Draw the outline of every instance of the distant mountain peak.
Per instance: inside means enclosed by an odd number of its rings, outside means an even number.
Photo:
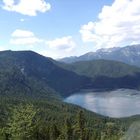
[[[140,44],[136,44],[138,45],[131,45],[123,47],[104,48],[100,49],[95,52],[90,52],[75,58],[76,57],[71,58],[67,58],[67,59],[64,58],[59,61],[61,61],[66,63],[70,63],[80,61],[95,60],[99,59],[112,60],[120,61],[125,63],[133,65],[138,66],[140,67]]]
[[[99,52],[101,53],[102,52],[106,53],[110,53],[118,50],[122,48],[119,47],[114,47],[110,48],[102,48],[96,51],[96,53]]]

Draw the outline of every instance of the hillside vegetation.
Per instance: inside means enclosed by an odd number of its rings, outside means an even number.
[[[109,89],[125,88],[136,89],[140,89],[140,68],[133,66],[120,62],[109,60],[92,60],[90,61],[81,61],[73,63],[68,64],[64,63],[57,63],[57,65],[67,70],[72,71],[82,76],[84,76],[88,77],[92,79],[92,82],[89,82],[89,88],[102,89]]]
[[[66,69],[77,73],[77,74],[84,75],[90,77],[95,77],[100,75],[100,76],[117,77],[122,77],[128,75],[134,75],[138,73],[140,73],[140,68],[139,68],[135,66],[131,66],[127,64],[124,63],[111,60],[92,60],[88,61],[81,61],[69,64],[61,63],[61,65],[59,65]]]
[[[75,105],[68,104],[63,102],[63,98],[83,88],[95,87],[95,78],[63,67],[59,65],[59,63],[49,58],[44,57],[36,53],[29,51],[23,51],[17,52],[9,51],[5,51],[0,53],[0,140],[118,140],[121,138],[125,139],[125,134],[131,124],[136,121],[140,120],[140,116],[130,117],[131,118],[115,119],[111,118],[102,116],[86,110]],[[130,72],[133,76],[133,70],[140,70],[136,68],[132,68]]]

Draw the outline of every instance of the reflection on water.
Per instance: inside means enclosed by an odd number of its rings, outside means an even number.
[[[140,114],[140,91],[125,89],[121,89],[117,90],[108,92],[83,92],[75,93],[74,95],[70,96],[65,99],[65,102],[72,103],[83,107],[94,112],[107,116],[114,117],[124,117]]]

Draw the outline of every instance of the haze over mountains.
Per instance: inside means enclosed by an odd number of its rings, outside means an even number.
[[[95,52],[90,52],[85,54],[78,57],[68,57],[61,59],[59,60],[63,62],[70,63],[80,61],[94,60],[98,59],[113,60],[114,60],[126,63],[131,65],[140,66],[140,45],[129,45],[131,46],[121,47],[110,48],[104,49],[100,49]]]

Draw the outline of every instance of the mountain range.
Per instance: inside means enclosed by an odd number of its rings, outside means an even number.
[[[140,68],[140,46],[139,44],[137,45],[132,45],[124,47],[118,47],[110,48],[100,49],[95,52],[90,52],[85,54],[78,57],[72,56],[74,57],[68,57],[60,59],[59,61],[67,63],[70,63],[80,61],[97,60],[97,59],[114,60],[126,63],[132,65],[139,66]]]
[[[87,131],[82,132],[82,134],[86,134],[84,140],[101,139],[102,133],[99,132],[104,132],[109,139],[120,139],[129,127],[131,123],[135,122],[140,120],[138,115],[133,117],[120,119],[114,119],[109,117],[105,117],[89,111],[78,106],[66,103],[65,103],[63,99],[78,91],[83,89],[106,90],[121,88],[125,88],[140,89],[140,68],[135,66],[130,65],[112,60],[98,60],[82,61],[69,64],[56,61],[51,58],[45,57],[32,51],[1,51],[0,54],[0,139],[25,139],[44,140],[48,140],[65,139],[66,132],[72,132],[68,135],[73,136],[75,140],[80,139],[79,132],[82,123],[82,129]],[[15,137],[15,134],[19,136],[20,138]]]
[[[91,81],[93,82],[89,82],[89,86],[88,88],[103,90],[108,90],[122,88],[139,89],[140,85],[140,68],[123,63],[112,60],[91,60],[89,61],[81,61],[73,63],[68,64],[64,63],[58,63],[60,64],[58,65],[67,70],[72,71],[78,74],[79,75],[85,76],[90,78],[92,79]]]
[[[56,61],[51,58],[45,57],[31,51],[2,51],[0,54],[0,95],[4,95],[8,96],[13,95],[23,96],[42,97],[60,97],[58,96],[64,97],[68,96],[73,93],[81,90],[82,89],[100,89],[104,90],[108,89],[108,90],[112,89],[123,88],[140,89],[140,68],[123,63],[110,60],[96,60],[77,62],[71,64],[67,64]]]
[[[4,52],[0,52],[0,86],[1,84],[0,92],[1,94],[10,93],[10,94],[19,92],[19,93],[31,95],[34,94],[52,93],[57,92],[62,94],[67,93],[71,93],[80,89],[86,87],[86,83],[88,83],[89,79],[88,77],[78,75],[75,73],[71,71],[66,70],[56,65],[52,59],[47,57],[42,56],[34,52],[30,51],[17,51],[19,52],[13,51],[2,51]]]

